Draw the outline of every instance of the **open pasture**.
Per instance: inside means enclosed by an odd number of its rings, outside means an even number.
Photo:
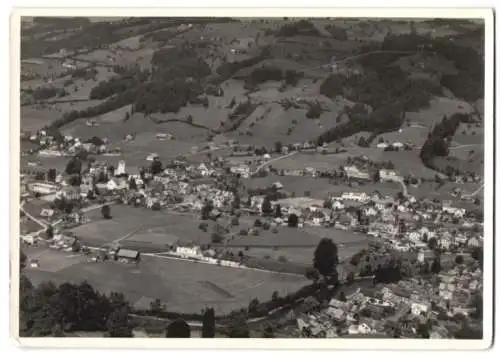
[[[33,269],[28,270],[27,274],[35,284],[44,281],[52,281],[56,283],[69,282],[81,282],[85,280],[102,292],[123,292],[128,300],[133,304],[147,298],[153,300],[158,298],[167,305],[167,310],[190,313],[208,306],[214,307],[217,314],[224,314],[242,307],[247,307],[249,302],[254,298],[258,298],[262,301],[270,299],[272,294],[276,289],[282,295],[295,291],[309,282],[303,276],[283,275],[262,271],[239,269],[172,259],[143,256],[141,262],[136,266],[110,262],[100,263],[83,262],[55,271],[49,271]]]
[[[458,148],[456,147],[465,146],[464,148],[475,145],[484,145],[485,141],[484,136],[484,126],[482,125],[478,126],[471,124],[469,125],[461,123],[453,137],[452,150]],[[473,147],[469,149],[474,149]]]
[[[466,102],[461,100],[443,97],[436,97],[431,100],[429,107],[418,112],[406,112],[406,119],[412,124],[419,124],[431,128],[437,123],[439,123],[445,115],[449,117],[455,113],[462,113],[467,114],[473,112],[473,107]]]
[[[40,104],[25,106],[21,106],[21,125],[24,130],[31,131],[35,131],[49,124],[59,118],[65,113],[74,110],[82,110],[91,107],[96,106],[102,102],[101,100],[87,100],[89,101],[73,102],[59,102],[56,104]]]
[[[206,244],[210,243],[210,234],[202,231],[198,227],[198,223],[193,216],[170,213],[162,211],[155,212],[144,208],[136,208],[124,205],[112,205],[111,210],[112,219],[104,220],[99,209],[88,212],[86,215],[92,221],[71,230],[75,235],[83,240],[94,244],[99,243],[105,244],[126,237],[123,241],[123,244],[129,242],[138,247],[142,244],[151,248],[165,249],[165,245],[171,244],[172,241],[179,240],[187,243],[192,241],[201,244]],[[161,238],[162,233],[165,237]]]
[[[390,161],[394,164],[394,168],[396,172],[403,176],[409,175],[412,176],[417,177],[434,178],[437,172],[424,166],[419,156],[419,152],[417,149],[412,151],[384,151],[381,155],[379,161],[383,161],[385,162]]]
[[[339,169],[340,166],[345,164],[345,161],[349,155],[348,153],[328,154],[323,154],[312,152],[308,153],[297,153],[289,157],[274,161],[269,164],[277,170],[286,169],[284,170],[291,169],[291,170],[298,169],[304,169],[308,167],[320,170],[330,170]]]
[[[244,236],[237,236],[227,244],[230,246],[251,247],[253,246],[272,249],[273,247],[284,248],[315,248],[321,238],[320,236],[308,233],[305,229],[301,229],[284,227],[278,229],[278,233],[274,233],[269,230],[260,230],[258,237],[251,234]]]
[[[275,249],[267,247],[251,247],[247,249],[242,247],[235,247],[231,246],[226,249],[236,255],[241,251],[244,255],[252,258],[276,261],[280,261],[289,264],[294,264],[307,267],[311,267],[315,248],[279,248]]]
[[[62,60],[45,58],[32,58],[30,59],[25,59],[21,61],[21,73],[33,73],[42,77],[53,77],[61,75],[63,73],[68,71],[68,69],[62,66],[63,62]]]
[[[183,122],[174,122],[156,123],[138,113],[134,114],[127,121],[119,120],[121,114],[124,120],[126,108],[121,108],[116,110],[94,118],[98,124],[97,126],[87,126],[85,119],[79,119],[63,127],[62,132],[80,137],[87,140],[93,136],[106,137],[112,142],[122,141],[127,134],[136,134],[140,145],[145,143],[140,139],[156,139],[156,133],[171,133],[176,140],[187,141],[198,141],[207,135],[207,130],[189,125]],[[155,115],[155,118],[162,119],[159,115]],[[164,144],[172,141],[160,141]]]
[[[45,247],[23,247],[22,250],[26,255],[29,263],[30,260],[38,260],[39,265],[36,271],[51,273],[57,273],[67,268],[86,262],[86,258],[84,255],[75,253],[49,249]],[[34,269],[28,269],[28,274],[30,270],[36,270]]]
[[[359,192],[364,192],[369,194],[378,191],[383,194],[394,195],[401,190],[401,185],[396,183],[389,182],[385,183],[380,182],[376,184],[369,182],[365,184],[354,187],[350,187],[346,184],[331,184],[328,179],[307,177],[284,176],[268,175],[267,177],[244,180],[246,188],[264,188],[269,186],[273,183],[277,181],[281,182],[284,186],[284,190],[288,192],[293,193],[298,197],[304,196],[305,191],[310,191],[312,198],[322,199],[331,194],[336,196],[346,192],[350,192],[354,189]]]
[[[288,192],[294,194],[298,197],[305,196],[306,191],[310,192],[310,197],[323,199],[328,195],[329,190],[335,186],[329,183],[328,179],[318,179],[310,177],[282,176],[268,175],[267,177],[261,178],[255,178],[244,181],[247,188],[265,188],[278,181],[282,183],[284,187],[283,189]]]

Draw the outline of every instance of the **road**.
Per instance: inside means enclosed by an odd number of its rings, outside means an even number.
[[[265,162],[258,166],[255,170],[251,175],[255,175],[256,174],[264,167],[276,161],[288,158],[298,153],[298,151],[293,151],[291,153],[277,157],[278,158],[271,159],[266,162]]]
[[[31,235],[35,236],[42,232],[46,230],[48,226],[48,224],[42,221],[26,211],[24,208],[24,200],[20,205],[20,210],[30,219],[42,227],[40,230],[26,234],[28,235],[26,236]],[[116,203],[116,201],[112,201],[112,202],[105,203],[103,204],[90,206],[81,210],[80,211],[84,213],[97,209],[101,208],[105,205],[112,205]],[[64,220],[61,218],[51,223],[52,227],[62,222]]]

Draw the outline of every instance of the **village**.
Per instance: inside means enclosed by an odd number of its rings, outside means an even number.
[[[455,332],[456,323],[448,320],[478,312],[472,304],[482,285],[480,268],[475,260],[483,243],[482,227],[479,216],[463,207],[455,206],[448,201],[432,200],[408,195],[403,179],[394,169],[371,167],[378,177],[374,180],[373,173],[360,173],[358,168],[368,164],[363,158],[349,159],[340,171],[318,171],[306,167],[298,171],[276,171],[271,164],[274,159],[291,154],[287,150],[277,153],[249,154],[250,166],[246,164],[229,165],[227,158],[207,156],[203,163],[191,164],[185,159],[179,159],[164,165],[155,153],[145,157],[145,167],[130,173],[124,159],[115,167],[99,162],[99,156],[107,153],[105,141],[97,139],[83,144],[76,138],[66,137],[58,144],[43,131],[38,137],[56,156],[73,155],[64,171],[43,171],[34,167],[25,167],[21,178],[22,206],[29,205],[32,199],[46,201],[38,216],[29,215],[45,228],[21,234],[23,245],[46,244],[49,248],[87,255],[90,262],[113,260],[124,263],[140,263],[142,253],[160,252],[174,258],[186,259],[233,268],[248,268],[244,259],[224,250],[224,245],[236,235],[258,235],[261,228],[277,233],[280,228],[318,228],[335,229],[369,236],[373,242],[344,262],[351,263],[368,249],[374,255],[397,253],[410,261],[411,268],[418,269],[417,276],[384,286],[378,285],[376,291],[359,289],[338,299],[332,299],[326,307],[315,307],[297,317],[298,336],[329,337],[358,334],[373,334],[416,333],[426,327],[425,336],[446,339],[448,332]],[[208,229],[207,221],[217,221],[209,241],[200,244],[167,237],[161,245],[138,248],[122,247],[120,241],[98,246],[70,231],[73,227],[92,223],[85,213],[93,209],[100,209],[104,219],[115,204],[147,209],[154,213],[177,213],[197,216],[201,229]],[[355,187],[357,183],[376,183],[382,179],[403,187],[395,196],[383,195],[377,191],[371,193],[352,191],[326,196],[322,199],[307,197],[292,197],[278,178],[288,175],[326,178]],[[243,191],[242,181],[269,174],[276,174],[276,181],[260,191]],[[376,273],[375,268],[365,266],[357,271],[340,273],[340,278],[349,283],[352,279]],[[234,230],[243,214],[256,218],[253,226]],[[81,157],[96,156],[83,166]],[[32,268],[40,267],[35,258],[29,263]],[[232,146],[233,152],[249,149]],[[227,215],[227,226],[220,222]]]

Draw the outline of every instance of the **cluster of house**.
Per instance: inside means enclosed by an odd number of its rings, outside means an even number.
[[[306,197],[281,199],[270,203],[274,205],[280,205],[282,219],[286,220],[291,213],[297,215],[299,219],[299,227],[305,225],[331,227],[347,230],[357,229],[361,225],[365,227],[364,231],[375,237],[384,239],[399,251],[413,251],[417,252],[429,250],[428,241],[432,238],[436,239],[437,246],[445,251],[451,250],[470,249],[482,245],[483,239],[481,223],[473,216],[467,216],[467,208],[454,206],[445,201],[441,202],[424,199],[418,199],[413,196],[395,198],[391,196],[383,196],[377,192],[370,194],[352,191],[328,197],[325,201]],[[265,196],[260,195],[251,197],[251,208],[257,212],[261,211]],[[283,186],[277,181],[273,186],[278,190]],[[453,221],[459,223],[450,226]]]
[[[451,338],[459,325],[454,320],[456,315],[470,316],[476,309],[472,302],[475,295],[482,290],[482,272],[475,266],[458,265],[450,271],[440,273],[436,280],[414,279],[406,280],[393,284],[378,284],[372,289],[359,289],[355,292],[340,299],[331,299],[327,307],[300,314],[297,318],[297,327],[301,335],[307,337],[325,337],[329,338],[350,335],[394,336],[397,332],[400,337],[413,337],[425,336],[419,333],[420,326],[425,324],[430,325],[427,335],[431,338]]]
[[[43,148],[37,153],[42,156],[70,156],[80,151],[85,151],[94,154],[103,154],[107,152],[107,139],[101,139],[97,137],[93,137],[83,142],[80,138],[67,135],[57,139],[46,131],[42,129],[29,137],[30,141],[38,143]]]
[[[405,148],[410,147],[409,145],[401,142],[396,141],[394,142],[380,141],[376,146],[377,148],[387,150],[391,149],[394,150],[399,150]]]

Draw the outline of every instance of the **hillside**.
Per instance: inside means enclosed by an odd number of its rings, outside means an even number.
[[[422,147],[429,131],[445,117],[458,113],[477,116],[484,109],[477,101],[482,99],[482,24],[458,23],[453,26],[439,22],[382,21],[341,19],[289,19],[247,20],[200,18],[196,19],[125,19],[118,21],[76,22],[74,27],[66,21],[51,25],[34,21],[23,30],[22,57],[31,59],[23,64],[22,81],[25,112],[37,111],[41,104],[51,109],[45,124],[57,127],[64,131],[89,135],[97,131],[82,126],[91,118],[103,123],[98,133],[117,138],[129,131],[156,130],[166,120],[196,125],[198,133],[187,135],[189,140],[205,141],[218,134],[249,144],[271,148],[277,142],[288,144],[307,141],[332,142],[350,138],[360,132],[367,132],[368,145],[374,145],[381,139],[389,141],[400,140]],[[36,129],[43,127],[43,117],[35,121],[31,114],[23,115],[23,122]],[[461,132],[452,135],[451,145],[465,144],[471,140]],[[125,115],[133,115],[134,119],[123,127]],[[152,115],[157,119],[156,123],[142,122]],[[480,124],[474,134],[482,138]],[[68,102],[78,101],[73,108],[67,108]],[[107,33],[104,37],[93,36],[103,31]],[[461,159],[459,154],[449,158]]]

